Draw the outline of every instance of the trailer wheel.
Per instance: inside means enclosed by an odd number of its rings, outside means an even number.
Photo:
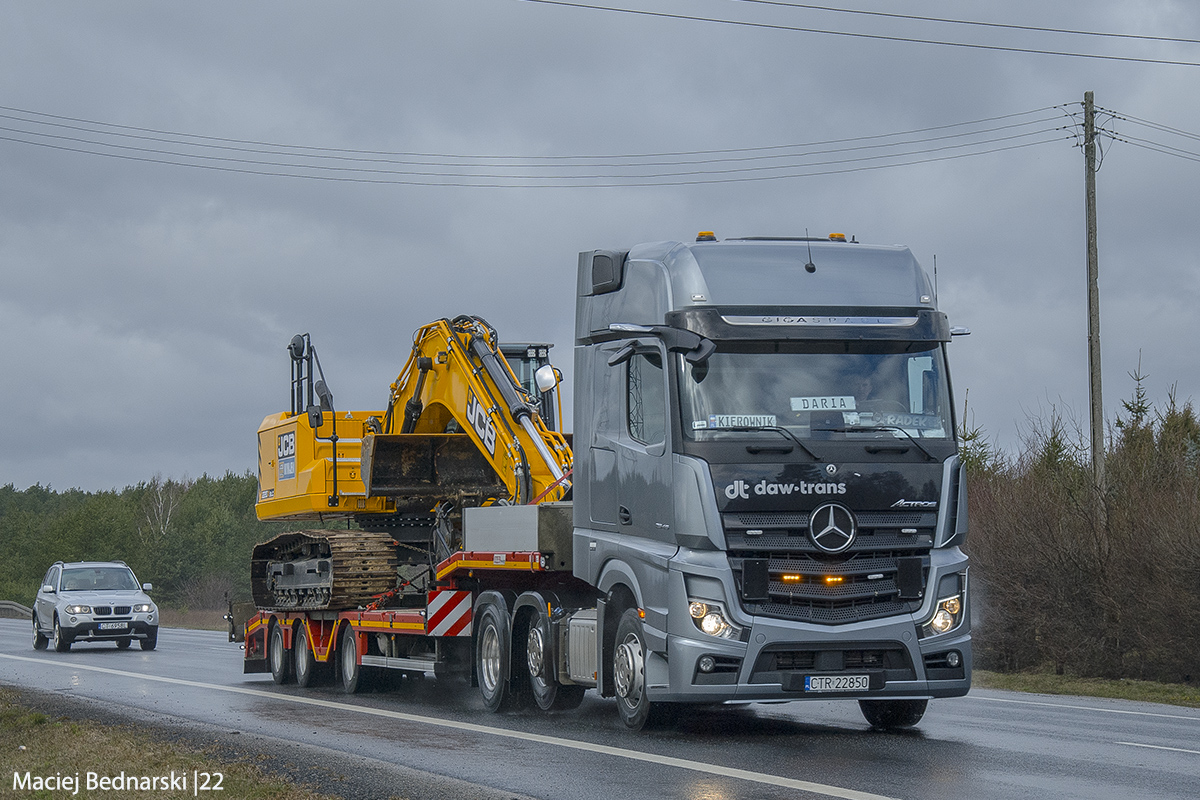
[[[271,625],[268,643],[268,660],[273,680],[276,684],[281,685],[291,682],[293,675],[293,663],[284,645],[284,633],[281,625],[277,623]]]
[[[920,722],[927,707],[928,700],[871,700],[863,699],[859,701],[860,708],[865,718],[872,727],[887,730],[911,727]]]
[[[359,663],[359,635],[348,625],[342,629],[342,642],[337,651],[337,671],[342,677],[342,690],[348,694],[357,694],[367,687],[367,677],[365,668]]]
[[[513,693],[511,689],[508,670],[511,644],[511,628],[507,612],[492,602],[483,605],[477,617],[478,631],[476,640],[475,659],[476,672],[481,696],[488,711],[495,712],[506,710],[513,705]]]
[[[563,685],[558,682],[556,665],[552,658],[550,624],[548,617],[543,613],[539,613],[530,625],[526,645],[527,664],[530,675],[530,682],[533,698],[539,708],[545,711],[570,710],[578,707],[582,702],[587,687],[576,685]]]
[[[301,622],[297,627],[293,639],[294,670],[297,685],[303,688],[315,684],[315,676],[318,666],[312,651],[306,626]]]

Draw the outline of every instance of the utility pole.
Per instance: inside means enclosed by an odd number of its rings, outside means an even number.
[[[1095,112],[1092,91],[1086,91],[1084,97],[1084,136],[1087,244],[1088,320],[1088,350],[1089,356],[1091,436],[1094,483],[1100,499],[1099,507],[1103,513],[1103,499],[1106,494],[1106,482],[1104,460],[1104,427],[1101,374],[1101,354],[1099,320],[1098,269],[1096,202],[1096,180]]]

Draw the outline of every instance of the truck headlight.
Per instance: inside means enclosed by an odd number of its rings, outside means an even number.
[[[962,621],[963,606],[961,596],[957,595],[952,597],[940,600],[933,615],[923,628],[923,635],[930,636],[946,633],[959,626]]]
[[[729,621],[721,605],[708,601],[690,600],[689,605],[689,614],[694,624],[698,630],[707,635],[727,639],[736,639],[740,637],[741,629]]]
[[[91,614],[91,607],[86,605],[70,605],[65,608],[66,613],[71,615],[82,614]]]

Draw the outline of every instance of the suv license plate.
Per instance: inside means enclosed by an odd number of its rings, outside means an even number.
[[[865,691],[869,689],[869,675],[839,675],[837,676],[805,676],[804,688],[805,692],[830,692],[853,691]]]
[[[127,627],[127,623],[121,622],[104,622],[99,624],[99,630],[125,630]]]

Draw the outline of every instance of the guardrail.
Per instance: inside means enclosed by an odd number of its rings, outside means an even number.
[[[32,610],[24,605],[12,601],[0,600],[0,618],[32,619]]]

